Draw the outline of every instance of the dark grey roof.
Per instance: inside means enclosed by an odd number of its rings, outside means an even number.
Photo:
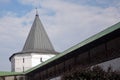
[[[24,46],[22,52],[55,52],[55,51],[51,43],[45,30],[39,18],[39,16],[40,15],[36,14],[35,19],[32,26],[29,34],[26,41]]]

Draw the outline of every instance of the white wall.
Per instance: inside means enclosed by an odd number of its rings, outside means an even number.
[[[56,55],[50,54],[43,54],[45,53],[37,54],[33,53],[31,54],[32,56],[32,67],[33,67],[49,59],[53,57],[54,56]],[[41,62],[41,58],[42,58],[42,62]]]
[[[12,69],[14,70],[11,71],[19,72],[23,72],[24,69],[24,71],[32,67],[31,64],[32,60],[31,62],[31,58],[32,58],[30,54],[17,54],[19,55],[15,55],[11,60],[13,61],[11,61]],[[23,61],[24,58],[24,63]],[[13,69],[13,68],[14,68],[15,69]]]
[[[61,80],[61,76],[56,77],[49,80]]]
[[[54,54],[50,54],[38,53],[40,54],[36,53],[29,53],[25,54],[18,54],[13,57],[12,57],[11,61],[12,71],[15,72],[22,72],[27,70],[43,62],[49,59],[54,56],[56,56]],[[42,58],[42,62],[41,61]]]
[[[11,62],[11,71],[15,71],[15,61],[14,57],[12,57]]]
[[[110,67],[111,66],[113,70],[119,70],[120,72],[120,58],[118,58],[108,61],[98,64],[100,66],[105,70],[107,70],[109,66]]]

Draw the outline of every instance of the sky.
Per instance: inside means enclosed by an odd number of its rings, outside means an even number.
[[[0,0],[0,71],[11,71],[11,67],[10,63],[9,58],[13,53],[16,53],[21,51],[23,47],[28,34],[32,25],[36,12],[35,8],[37,7],[38,9],[39,15],[42,22],[46,31],[47,31],[49,37],[56,51],[61,52],[62,52],[75,45],[86,39],[99,32],[119,22],[120,22],[120,0]]]

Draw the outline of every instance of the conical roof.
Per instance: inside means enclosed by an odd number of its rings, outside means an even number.
[[[26,41],[24,46],[22,52],[50,52],[54,53],[55,51],[51,43],[45,30],[39,18],[39,16],[40,15],[36,14],[35,19],[32,26],[29,34]]]

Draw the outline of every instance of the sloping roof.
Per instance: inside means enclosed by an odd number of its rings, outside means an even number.
[[[66,55],[67,54],[68,54],[73,51],[88,44],[106,35],[116,30],[120,29],[120,22],[104,30],[97,34],[92,36],[92,37],[89,38],[74,46],[63,52],[58,55],[57,55],[54,57],[36,66],[26,71],[25,70],[25,74],[26,74],[37,69],[38,68],[43,66],[59,58],[61,58],[61,57]]]
[[[23,75],[23,73],[17,72],[5,72],[1,71],[0,74],[0,76],[10,76],[19,75]]]
[[[24,46],[22,51],[20,52],[15,53],[11,56],[10,56],[9,60],[11,61],[11,58],[16,55],[18,54],[25,53],[23,54],[28,53],[38,53],[42,54],[40,53],[49,54],[57,54],[59,53],[55,51],[53,46],[50,40],[49,39],[49,38],[43,26],[41,21],[40,21],[38,13],[36,11],[36,15],[30,31]]]
[[[45,30],[39,18],[39,16],[40,15],[36,14],[35,19],[32,26],[29,34],[26,41],[23,49],[22,52],[55,52],[53,47],[51,43]]]

